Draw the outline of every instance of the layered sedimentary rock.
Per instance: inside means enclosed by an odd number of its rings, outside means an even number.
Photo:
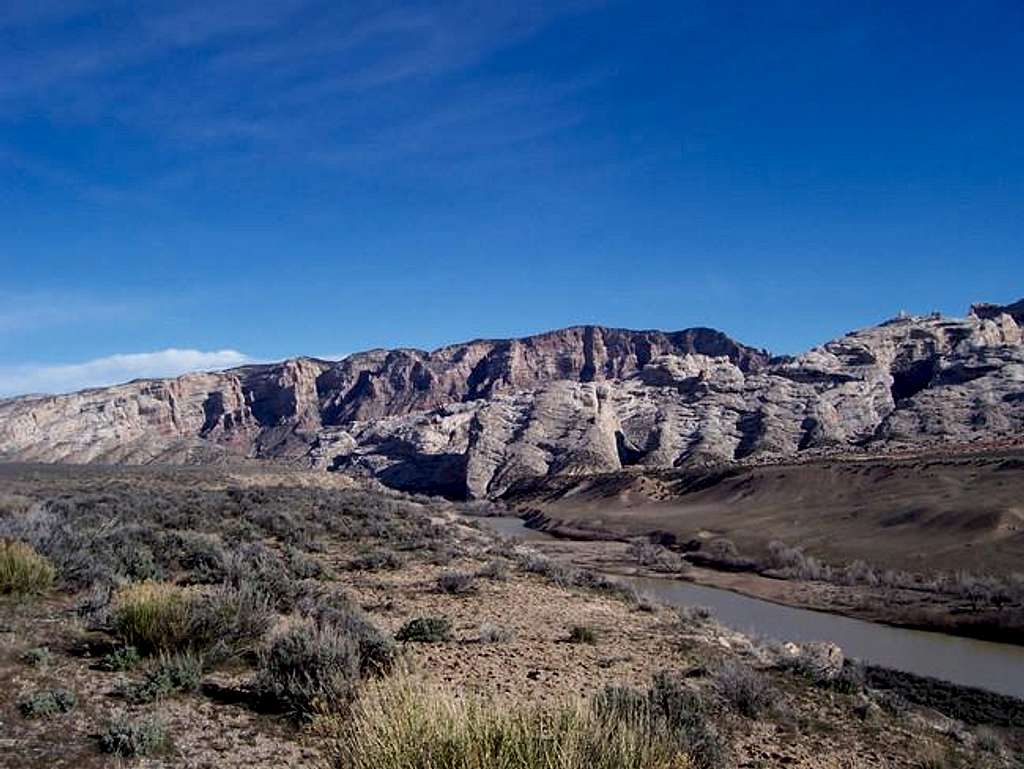
[[[406,349],[363,352],[336,362],[306,359],[46,397],[36,396],[0,401],[0,455],[7,459],[84,462],[212,461],[232,457],[283,458],[328,469],[370,474],[395,487],[461,496],[499,496],[521,482],[540,477],[614,471],[626,466],[675,467],[739,461],[765,462],[814,453],[880,451],[940,445],[1016,442],[1024,433],[1024,348],[1020,326],[1010,310],[977,304],[967,318],[905,317],[855,332],[795,357],[774,358],[707,328],[671,333],[580,327],[514,340],[480,340],[427,352]]]

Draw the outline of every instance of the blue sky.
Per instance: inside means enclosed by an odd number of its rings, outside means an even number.
[[[407,3],[229,0],[6,0],[0,14],[0,393],[60,389],[147,374],[304,354],[335,355],[376,346],[434,346],[475,337],[519,335],[577,323],[672,329],[707,324],[772,351],[793,352],[904,310],[961,314],[972,300],[1010,301],[1024,295],[1024,3],[1007,2],[608,2]]]

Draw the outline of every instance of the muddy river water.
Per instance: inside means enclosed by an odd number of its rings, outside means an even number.
[[[893,627],[823,612],[785,606],[725,590],[665,579],[633,577],[619,577],[645,593],[669,605],[697,605],[709,607],[722,623],[749,634],[789,641],[831,641],[839,644],[847,655],[877,665],[1024,698],[1024,647],[945,635],[940,633]],[[486,527],[502,535],[530,541],[551,540],[549,535],[526,528],[522,520],[510,517],[477,519]]]

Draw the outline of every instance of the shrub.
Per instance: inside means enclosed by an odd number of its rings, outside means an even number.
[[[572,585],[574,574],[572,569],[558,562],[534,552],[528,552],[520,558],[520,566],[524,572],[538,574],[543,576],[558,586],[567,587]]]
[[[398,651],[394,640],[385,634],[367,618],[363,612],[352,604],[343,593],[335,591],[320,596],[312,605],[304,607],[304,613],[318,624],[330,625],[351,636],[357,642],[360,658],[360,669],[363,675],[382,675],[392,671],[397,661]]]
[[[853,661],[845,659],[840,649],[831,643],[809,643],[800,645],[795,654],[784,649],[778,665],[781,669],[792,671],[821,687],[833,688],[844,693],[854,693],[864,688],[865,672],[863,666]]]
[[[705,544],[701,544],[697,550],[688,554],[687,559],[691,562],[715,568],[736,571],[745,571],[757,569],[759,564],[751,559],[741,555],[736,545],[731,540],[719,537],[711,540]]]
[[[571,583],[574,586],[597,592],[603,593],[635,605],[641,601],[635,588],[599,572],[583,569],[579,569],[572,572]]]
[[[506,581],[508,578],[508,565],[505,560],[495,559],[490,561],[478,571],[476,576],[482,578],[494,581]]]
[[[368,621],[364,621],[354,625],[350,630],[357,642],[360,656],[360,668],[363,675],[385,675],[394,669],[398,659],[398,650],[394,640],[380,631],[377,627]]]
[[[691,761],[697,769],[716,769],[723,764],[725,747],[722,739],[707,715],[707,709],[699,694],[685,685],[680,678],[663,671],[656,674],[648,693],[649,704],[656,717],[662,721],[671,734],[685,746],[691,757]]]
[[[0,594],[13,594],[19,596],[41,593],[51,588],[56,576],[56,570],[49,560],[24,543],[5,539],[0,542]]]
[[[0,496],[0,517],[8,515],[22,515],[28,512],[32,508],[33,502],[31,498],[15,494],[4,494]]]
[[[801,549],[789,547],[777,540],[769,543],[768,548],[768,557],[765,565],[770,569],[781,570],[793,569],[796,570],[802,564],[804,556]]]
[[[601,573],[585,569],[575,569],[532,551],[529,551],[519,556],[519,565],[524,571],[541,575],[557,586],[564,587],[577,587],[598,592],[602,592],[631,603],[638,603],[637,591],[630,586]]]
[[[47,510],[36,517],[33,526],[33,540],[37,547],[55,563],[65,585],[74,589],[82,589],[100,585],[113,585],[124,579],[135,580],[158,579],[165,570],[155,554],[164,550],[162,533],[157,526],[136,524],[112,524],[118,517],[97,519],[82,512],[74,501],[63,500],[47,502]]]
[[[855,585],[860,584],[873,587],[880,584],[880,578],[875,570],[862,560],[856,560],[838,574],[839,580],[846,584]]]
[[[145,543],[128,540],[129,541],[110,543],[117,573],[132,581],[149,581],[161,579],[164,575],[164,571],[158,562],[150,545]]]
[[[856,694],[862,692],[866,683],[866,676],[864,668],[862,664],[847,660],[838,674],[832,680],[829,684],[831,687],[844,694]]]
[[[681,606],[676,609],[676,614],[681,624],[686,625],[703,623],[713,617],[713,612],[710,608],[702,606]]]
[[[1005,746],[1003,741],[999,734],[989,727],[978,727],[975,732],[976,744],[979,750],[983,752],[999,755],[1003,752]]]
[[[221,586],[211,591],[200,594],[190,601],[188,608],[188,647],[202,652],[210,662],[218,662],[230,657],[243,655],[257,650],[262,640],[272,627],[276,619],[271,598],[251,583],[245,583],[239,588]]]
[[[509,630],[500,626],[490,623],[485,623],[480,626],[478,633],[478,638],[481,643],[506,643],[513,639],[513,633]]]
[[[489,701],[468,697],[456,697],[401,678],[387,680],[357,703],[351,718],[337,721],[333,752],[337,765],[345,769],[420,769],[437,766],[446,769],[479,769],[483,767],[513,767],[523,769],[645,769],[689,766],[696,758],[673,730],[646,708],[626,719],[610,719],[584,704],[544,709],[537,707],[510,708],[493,706]]]
[[[571,628],[568,639],[569,643],[595,645],[598,641],[598,633],[595,628],[588,626],[576,625]]]
[[[127,671],[135,669],[141,662],[141,658],[135,646],[125,646],[114,650],[105,655],[101,660],[99,664],[100,668],[107,671],[116,672]]]
[[[276,637],[260,655],[255,689],[262,698],[274,703],[297,720],[308,720],[317,715],[338,711],[346,706],[354,699],[360,679],[361,661],[358,642],[350,635],[330,625],[305,622],[294,625]]]
[[[193,584],[217,584],[227,579],[229,557],[217,536],[190,531],[172,533],[168,546],[177,551],[176,556],[179,568],[186,572],[188,581]]]
[[[97,585],[88,589],[78,600],[75,605],[75,613],[84,619],[87,627],[97,630],[104,630],[109,629],[114,589],[107,585]]]
[[[378,548],[358,555],[349,561],[347,568],[351,570],[371,571],[388,570],[392,571],[401,569],[405,563],[404,559],[397,553],[388,549]]]
[[[104,752],[126,757],[149,756],[165,752],[171,746],[165,722],[155,717],[138,720],[131,720],[125,715],[112,722],[99,738],[100,749]]]
[[[707,715],[707,709],[698,693],[684,684],[682,680],[665,672],[660,672],[655,676],[651,686],[645,691],[626,686],[608,686],[594,697],[592,707],[597,716],[612,729],[622,724],[645,724],[648,731],[674,743],[689,755],[691,764],[699,769],[718,769],[722,764],[724,753],[723,741]]]
[[[439,577],[437,583],[438,588],[441,592],[454,595],[465,594],[471,592],[474,588],[474,575],[469,573],[461,572],[450,572],[443,572]]]
[[[293,609],[300,592],[300,583],[282,558],[276,552],[259,542],[244,545],[230,554],[227,564],[227,583],[237,589],[241,589],[246,585],[257,585],[260,591],[269,596],[275,609],[283,613],[288,613]]]
[[[323,563],[317,558],[291,546],[286,546],[285,551],[286,561],[289,569],[294,577],[298,579],[322,579],[326,573]]]
[[[726,538],[716,538],[709,541],[704,549],[708,555],[719,560],[726,561],[733,560],[739,558],[739,552],[737,546],[730,540]]]
[[[203,659],[195,654],[179,654],[169,655],[163,654],[158,660],[146,673],[143,681],[127,686],[123,693],[133,701],[143,703],[165,698],[177,693],[190,693],[198,690],[202,679]]]
[[[739,713],[748,717],[757,717],[775,705],[777,694],[770,680],[765,676],[755,671],[746,665],[738,662],[728,661],[720,666],[714,677],[714,688],[721,697]]]
[[[402,642],[437,643],[449,640],[452,635],[452,628],[451,623],[446,617],[418,617],[407,622],[395,635],[396,640]]]
[[[190,605],[192,597],[188,591],[173,584],[161,582],[145,582],[125,586],[115,594],[111,620],[114,631],[125,643],[136,647],[145,653],[178,650],[187,646],[190,639]]]
[[[913,769],[954,769],[962,766],[951,751],[943,750],[933,746],[922,751],[923,753],[913,765]]]
[[[656,613],[661,603],[656,597],[648,593],[639,591],[634,589],[631,601],[635,610],[648,613]]]
[[[31,648],[22,653],[19,658],[25,664],[35,667],[47,667],[52,661],[54,657],[47,646]]]
[[[872,694],[875,701],[885,712],[895,717],[900,718],[905,717],[910,710],[911,704],[903,695],[898,692],[891,690],[881,690]]]
[[[68,712],[76,706],[77,698],[74,692],[63,688],[39,690],[18,701],[18,709],[24,717],[29,719],[38,718],[46,718]]]
[[[665,547],[647,542],[639,541],[631,544],[628,550],[629,554],[636,560],[639,565],[647,567],[655,571],[667,573],[678,573],[686,570],[687,565],[681,556]]]

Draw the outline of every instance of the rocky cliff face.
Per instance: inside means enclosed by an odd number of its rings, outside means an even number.
[[[1016,321],[1018,325],[1024,324],[1024,298],[1012,304],[1003,306],[989,303],[979,303],[971,306],[971,314],[983,319],[997,319],[1000,315],[1005,314],[1009,315]]]
[[[367,473],[394,487],[476,497],[501,495],[521,482],[544,476],[616,471],[626,466],[674,467],[735,461],[766,462],[812,453],[895,450],[944,444],[1015,442],[1024,435],[1024,348],[1020,326],[1008,309],[979,304],[965,320],[930,317],[902,318],[847,335],[799,356],[774,359],[708,328],[671,333],[578,327],[516,340],[480,340],[427,352],[406,349],[363,352],[337,362],[303,359],[168,380],[144,381],[61,396],[36,396],[0,401],[0,456],[7,459],[78,462],[212,461],[233,457],[284,458],[328,469]]]

